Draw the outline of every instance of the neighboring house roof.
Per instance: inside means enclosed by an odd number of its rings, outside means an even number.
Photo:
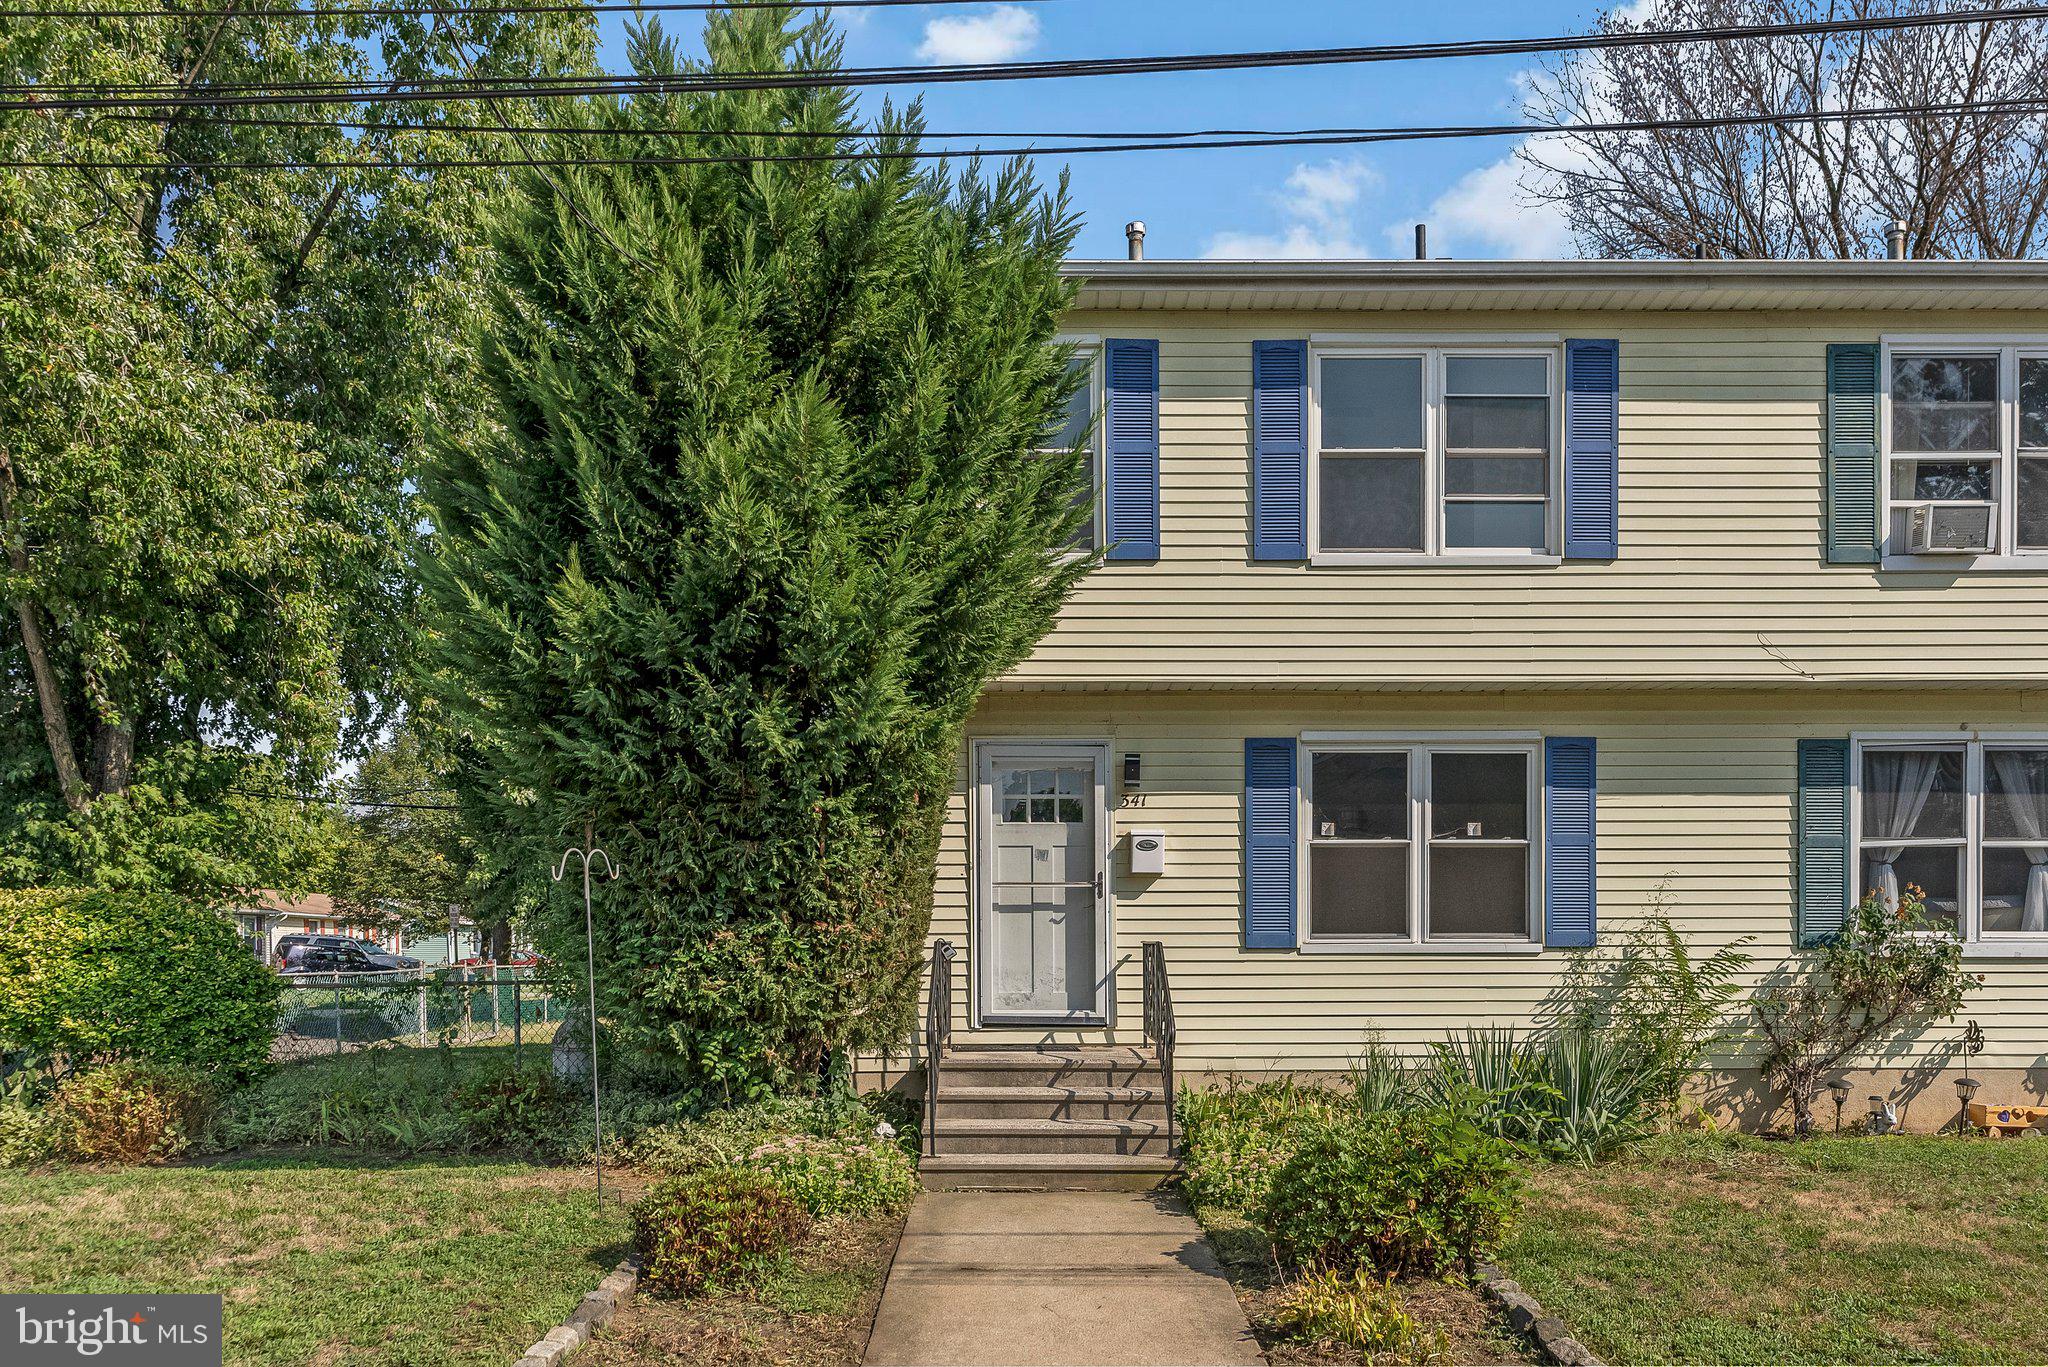
[[[2048,261],[1812,260],[1510,261],[1399,260],[1228,261],[1163,260],[1069,260],[1062,273],[1081,285],[1075,308],[1086,310],[1211,310],[1362,309],[1413,311],[1600,309],[1604,310],[1856,310],[2048,309]]]
[[[241,910],[277,914],[327,918],[336,915],[330,895],[314,893],[295,898],[281,892],[262,890],[252,894]]]

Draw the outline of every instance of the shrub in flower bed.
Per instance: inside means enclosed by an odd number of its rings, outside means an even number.
[[[1425,1330],[1392,1286],[1360,1268],[1344,1274],[1326,1269],[1314,1269],[1290,1285],[1273,1310],[1273,1322],[1288,1339],[1307,1344],[1340,1344],[1359,1350],[1367,1363],[1436,1367],[1454,1361],[1447,1334],[1441,1327]]]
[[[73,1077],[59,1087],[49,1109],[55,1118],[56,1146],[63,1157],[80,1162],[156,1163],[180,1156],[203,1130],[211,1094],[204,1080],[189,1069],[134,1063],[118,1063]]]
[[[1439,1111],[1349,1115],[1302,1136],[1295,1153],[1273,1177],[1259,1219],[1281,1252],[1297,1263],[1346,1271],[1368,1265],[1384,1276],[1446,1273],[1461,1264],[1467,1269],[1496,1249],[1519,1202],[1515,1148],[1463,1116]]]
[[[764,1174],[814,1216],[881,1214],[905,1207],[919,1186],[914,1163],[902,1147],[883,1139],[824,1138],[808,1135],[791,1135],[772,1141],[750,1153],[744,1165]]]
[[[636,1206],[633,1213],[635,1247],[642,1259],[642,1286],[660,1294],[693,1294],[749,1283],[776,1265],[790,1247],[806,1235],[812,1219],[803,1206],[767,1174],[740,1168],[723,1167],[704,1169],[658,1183]]]
[[[783,1097],[705,1113],[692,1119],[644,1127],[627,1145],[627,1156],[638,1165],[659,1172],[681,1173],[742,1163],[754,1152],[778,1140],[797,1135],[828,1139],[881,1140],[878,1120],[858,1099],[841,1092],[818,1097]]]
[[[1234,1213],[1254,1215],[1261,1209],[1275,1173],[1292,1157],[1302,1136],[1333,1121],[1344,1108],[1344,1102],[1329,1090],[1282,1079],[1182,1093],[1177,1113],[1184,1156],[1184,1188],[1191,1201]]]

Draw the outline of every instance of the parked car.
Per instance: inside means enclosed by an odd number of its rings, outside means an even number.
[[[345,936],[292,934],[280,937],[275,948],[275,960],[282,972],[348,972],[385,971],[419,968],[421,960],[384,951],[373,942]],[[321,967],[309,966],[317,959]]]
[[[497,967],[537,967],[541,961],[538,955],[530,952],[518,952],[501,961],[494,961],[484,956],[470,956],[456,962],[458,967],[477,967],[490,966],[495,962]]]

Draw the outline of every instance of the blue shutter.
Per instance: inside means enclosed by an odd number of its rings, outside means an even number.
[[[1877,344],[1831,344],[1826,351],[1826,549],[1828,563],[1875,563],[1880,559],[1878,402],[1880,353]]]
[[[1299,339],[1253,342],[1253,559],[1258,560],[1303,560],[1308,556],[1307,512],[1308,430],[1307,343]]]
[[[1597,943],[1597,845],[1596,838],[1597,764],[1596,740],[1590,737],[1554,737],[1546,739],[1544,765],[1544,940],[1547,947],[1590,947]]]
[[[1156,560],[1160,555],[1159,474],[1158,343],[1155,339],[1110,339],[1105,342],[1106,398],[1105,441],[1105,524],[1108,560]]]
[[[1572,559],[1613,559],[1618,553],[1618,403],[1619,381],[1618,340],[1576,340],[1565,342],[1564,555]]]
[[[1797,940],[1801,947],[1810,947],[1836,935],[1845,927],[1850,903],[1850,745],[1846,738],[1800,740],[1798,746],[1797,847]]]
[[[1244,872],[1243,940],[1246,949],[1287,949],[1296,945],[1297,864],[1296,845],[1297,806],[1296,745],[1293,738],[1249,738],[1245,741]]]

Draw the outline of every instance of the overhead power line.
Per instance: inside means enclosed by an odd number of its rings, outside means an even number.
[[[188,162],[134,161],[95,162],[19,160],[0,161],[0,168],[23,169],[67,166],[112,170],[252,171],[257,170],[363,170],[400,171],[454,169],[670,166],[932,160],[1179,150],[1346,145],[1495,137],[1577,136],[1779,125],[1840,124],[1918,118],[2048,114],[2048,96],[1987,101],[1902,105],[1857,109],[1559,124],[1514,124],[1307,130],[1240,136],[1213,137],[1197,133],[1167,135],[1158,139],[1078,144],[926,149],[843,149],[827,152],[697,154],[683,155],[435,158],[393,161],[264,160]],[[849,141],[875,140],[879,135],[855,133]]]
[[[408,90],[366,88],[343,82],[292,82],[225,84],[184,91],[157,86],[0,87],[0,92],[20,97],[0,101],[0,110],[228,107],[237,105],[410,103],[484,99],[526,99],[778,89],[986,82],[1378,63],[1670,45],[1694,42],[1876,32],[2048,18],[2048,4],[1837,20],[1428,43],[1167,56],[1124,57],[922,67],[846,68],[832,71],[698,72],[656,76],[435,78]]]
[[[652,3],[610,3],[605,0],[585,4],[563,3],[455,5],[384,5],[214,9],[157,7],[0,10],[0,19],[52,18],[75,19],[187,18],[196,19],[313,19],[359,17],[482,17],[547,14],[668,12],[779,9],[796,2],[801,9],[854,9],[908,7],[940,7],[981,3],[985,0],[658,0]],[[1043,4],[1052,0],[1005,0],[1014,4]]]
[[[311,804],[380,809],[423,811],[461,811],[458,804],[436,804],[367,800],[340,795],[321,795],[233,788],[224,790],[235,795],[267,800],[290,801]]]

